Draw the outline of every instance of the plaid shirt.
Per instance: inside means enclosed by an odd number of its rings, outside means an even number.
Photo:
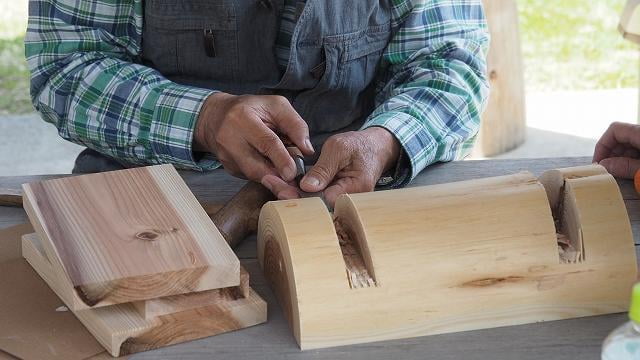
[[[175,83],[168,80],[155,70],[137,63],[141,50],[143,19],[143,0],[31,0],[25,46],[27,60],[31,75],[31,94],[34,106],[46,121],[54,124],[62,137],[123,161],[138,164],[172,163],[179,167],[201,170],[212,169],[220,165],[212,155],[195,158],[192,148],[194,127],[203,102],[213,91]],[[485,58],[488,44],[488,36],[481,0],[394,0],[392,11],[392,37],[382,56],[385,70],[377,84],[376,107],[362,127],[381,126],[392,132],[402,145],[407,159],[407,181],[431,163],[461,158],[469,152],[479,127],[480,115],[488,93]]]

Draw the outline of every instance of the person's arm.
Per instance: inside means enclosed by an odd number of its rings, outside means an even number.
[[[388,69],[377,89],[376,108],[364,124],[363,128],[378,126],[389,130],[401,144],[403,151],[395,173],[395,181],[388,186],[397,187],[407,183],[427,166],[435,162],[451,161],[466,156],[470,150],[480,125],[480,116],[489,92],[486,74],[486,56],[489,38],[481,0],[441,0],[419,1],[403,0],[394,5],[392,22],[393,36],[383,55],[382,63]]]
[[[34,105],[45,120],[56,125],[62,137],[128,163],[141,164],[171,163],[180,167],[199,170],[215,168],[222,163],[229,173],[257,181],[269,173],[290,181],[295,175],[295,165],[276,133],[286,134],[307,156],[313,152],[308,136],[307,126],[286,99],[276,96],[236,96],[170,82],[154,69],[138,64],[141,50],[143,19],[143,1],[127,1],[89,0],[80,2],[68,0],[31,0],[28,29],[25,42],[27,59],[31,74],[31,93]],[[205,155],[196,160],[193,150],[199,151]]]
[[[318,160],[300,182],[300,189],[306,192],[322,192],[327,203],[332,205],[340,194],[372,191],[377,184],[379,188],[393,188],[405,185],[429,164],[461,158],[467,154],[479,129],[480,118],[488,93],[485,58],[489,39],[481,0],[432,0],[422,1],[400,0],[394,2],[392,18],[393,35],[383,54],[381,69],[385,70],[377,85],[376,108],[359,131],[332,135],[324,144]],[[264,176],[262,183],[281,199],[299,197],[296,187],[272,176]],[[393,182],[378,184],[382,174],[393,169]]]
[[[115,158],[137,164],[172,163],[183,168],[206,169],[217,167],[219,163],[208,156],[197,162],[192,151],[193,131],[201,106],[212,91],[180,85],[167,80],[155,70],[135,63],[140,55],[143,20],[142,1],[119,1],[89,0],[80,2],[67,0],[31,0],[29,6],[29,22],[25,42],[26,57],[31,74],[31,93],[33,104],[45,120],[55,125],[63,138],[88,147]]]

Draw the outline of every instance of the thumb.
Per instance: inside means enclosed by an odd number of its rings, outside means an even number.
[[[609,173],[615,177],[622,178],[633,179],[635,174],[640,168],[640,160],[626,157],[610,157],[612,158],[607,158],[600,161],[599,164],[606,168]]]
[[[326,148],[321,154],[317,162],[300,181],[300,188],[306,192],[316,192],[321,191],[326,188],[329,183],[333,180],[335,176],[341,168],[341,164],[342,162],[339,154]]]

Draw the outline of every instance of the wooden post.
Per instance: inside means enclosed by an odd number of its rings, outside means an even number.
[[[482,125],[473,155],[480,157],[494,156],[515,148],[524,142],[526,133],[525,103],[523,69],[518,24],[518,14],[515,0],[483,0],[484,6],[491,37],[491,43],[488,55],[488,73],[491,89],[490,97],[482,119]]]

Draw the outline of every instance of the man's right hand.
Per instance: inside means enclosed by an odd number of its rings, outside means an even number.
[[[309,139],[309,133],[307,125],[285,97],[273,95],[233,95],[219,92],[208,97],[203,106],[197,121],[194,137],[194,150],[213,153],[227,171],[233,175],[259,182],[266,175],[275,175],[288,182],[292,181],[296,174],[296,166],[278,135],[284,135],[299,148],[304,155],[312,155],[314,151]]]
[[[606,168],[614,177],[633,179],[635,174],[640,168],[640,126],[632,124],[613,122],[602,136],[596,145],[593,160]]]

